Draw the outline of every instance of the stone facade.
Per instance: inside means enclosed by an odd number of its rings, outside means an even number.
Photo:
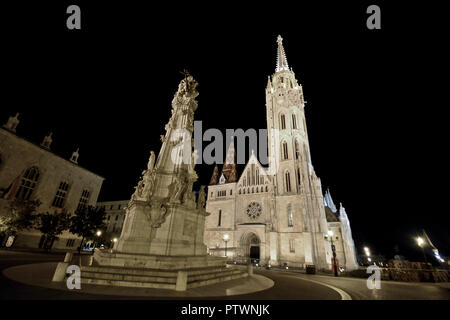
[[[11,117],[5,126],[0,131],[0,214],[4,214],[10,201],[15,198],[28,199],[38,199],[42,203],[38,210],[42,212],[60,212],[63,208],[72,213],[81,205],[96,205],[97,200],[104,178],[77,165],[78,153],[74,152],[72,156],[72,161],[63,158],[51,152],[51,134],[45,137],[41,145],[37,145],[20,137],[15,132],[19,122],[17,114],[15,118]],[[36,248],[40,246],[41,234],[34,230],[19,233],[14,242],[14,246],[21,247],[31,247]],[[79,244],[80,238],[65,231],[54,244],[53,248],[63,249],[68,248],[76,248]]]
[[[105,233],[102,237],[107,241],[113,241],[114,238],[119,238],[122,231],[123,223],[124,223],[126,210],[125,209],[129,202],[129,200],[123,200],[121,201],[112,201],[98,202],[97,205],[100,208],[104,208],[106,215],[106,221],[105,219],[106,226]]]
[[[207,211],[212,214],[206,218],[205,242],[211,255],[223,256],[226,250],[229,259],[245,262],[250,258],[258,259],[265,264],[276,265],[287,265],[302,268],[309,264],[314,264],[319,269],[331,269],[331,244],[325,239],[329,228],[325,213],[324,201],[320,179],[316,176],[311,160],[310,150],[304,110],[305,104],[302,87],[298,83],[292,70],[288,66],[281,37],[278,37],[278,54],[275,74],[269,78],[266,90],[266,114],[268,133],[268,146],[269,168],[262,167],[254,153],[250,158],[241,176],[237,180],[233,169],[234,153],[234,142],[230,144],[226,160],[221,173],[215,168],[208,190]]]

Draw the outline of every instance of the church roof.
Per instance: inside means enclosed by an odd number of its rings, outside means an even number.
[[[325,206],[325,211],[327,222],[339,222],[339,220],[338,218],[329,207]]]

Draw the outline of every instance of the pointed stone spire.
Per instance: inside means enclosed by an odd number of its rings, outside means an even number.
[[[237,176],[235,160],[236,158],[236,154],[234,144],[234,137],[231,137],[231,140],[230,145],[228,149],[225,162],[222,171],[222,173],[226,180],[226,183],[232,183],[237,181]]]
[[[219,170],[217,164],[214,169],[213,174],[210,181],[209,185],[216,185],[218,183],[219,179]]]
[[[333,213],[336,213],[337,211],[337,209],[332,199],[329,189],[328,188],[324,196],[324,201],[325,205],[331,209]]]
[[[287,60],[282,42],[283,40],[281,36],[279,35],[277,38],[278,48],[277,55],[276,72],[282,71],[285,70],[289,70],[289,66],[288,65]]]
[[[267,89],[271,89],[272,88],[272,84],[270,76],[268,76],[268,78]]]
[[[70,159],[70,161],[76,164],[78,164],[79,150],[79,149],[78,147],[76,151],[72,153],[72,155]]]
[[[44,149],[50,150],[50,146],[52,142],[52,132],[51,132],[46,136],[45,136],[41,144],[41,147],[46,148]]]
[[[4,125],[2,126],[6,129],[15,133],[16,131],[16,129],[20,121],[19,122],[18,118],[20,114],[18,113],[16,113],[15,117],[9,117],[8,122]]]

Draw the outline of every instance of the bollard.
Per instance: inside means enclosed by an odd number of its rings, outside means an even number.
[[[55,271],[52,281],[55,282],[60,282],[64,281],[66,274],[67,266],[68,268],[69,264],[68,262],[59,262]]]
[[[252,276],[253,274],[253,266],[252,264],[248,264],[247,267],[247,272],[249,276]]]
[[[187,271],[183,271],[179,270],[177,275],[176,286],[175,290],[178,291],[186,291],[187,287],[187,280],[188,276]]]
[[[64,257],[64,262],[69,263],[71,262],[73,257],[73,253],[69,252],[66,252],[65,259]]]

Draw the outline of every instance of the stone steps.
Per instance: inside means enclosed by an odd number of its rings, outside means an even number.
[[[175,289],[177,280],[178,273],[173,271],[164,271],[144,269],[138,269],[124,268],[83,266],[81,269],[81,283],[88,284],[115,286],[150,288]],[[194,269],[186,270],[188,275],[187,282],[187,288],[193,288],[235,279],[246,277],[247,273],[235,268],[219,267],[209,267],[211,268]]]
[[[82,266],[81,268],[82,274],[83,272],[108,273],[121,274],[132,275],[145,276],[168,277],[172,277],[177,276],[177,271],[163,271],[154,269],[150,269],[128,268],[108,267],[90,266]],[[228,268],[224,266],[220,267],[210,267],[206,268],[190,269],[186,270],[188,273],[188,275],[199,275],[207,273],[216,272],[222,272],[227,270]]]

